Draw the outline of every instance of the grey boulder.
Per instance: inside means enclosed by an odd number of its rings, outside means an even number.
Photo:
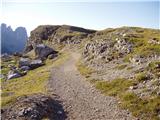
[[[49,56],[47,55],[53,54],[57,54],[57,51],[56,51],[49,47],[43,44],[38,44],[40,45],[36,45],[35,50],[35,54],[39,59],[43,59],[42,60],[47,58]]]
[[[8,80],[11,79],[21,77],[22,75],[16,71],[9,71],[7,78]]]
[[[31,61],[29,58],[20,58],[19,63],[19,67],[25,66],[29,66]]]
[[[10,79],[21,77],[21,75],[17,73],[13,73],[15,74],[11,74],[7,76],[8,81]]]
[[[29,67],[32,69],[38,68],[39,67],[43,65],[44,65],[43,61],[39,59],[35,60],[32,60]]]
[[[25,71],[31,70],[30,69],[30,67],[28,66],[22,66],[20,69],[20,70]]]

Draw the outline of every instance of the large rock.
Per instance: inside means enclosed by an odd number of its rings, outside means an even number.
[[[43,62],[41,59],[32,60],[28,58],[20,58],[19,65],[20,70],[24,71],[28,71],[28,70],[37,68],[45,64]]]
[[[22,76],[18,73],[13,73],[15,74],[9,74],[7,77],[8,81],[10,79],[21,77]]]
[[[9,80],[10,79],[17,78],[22,76],[19,72],[15,71],[9,71],[7,78]]]
[[[29,66],[23,66],[19,69],[22,71],[27,71],[31,69]]]
[[[48,55],[53,54],[57,54],[57,51],[56,51],[49,47],[43,44],[40,44],[36,46],[35,49],[35,55],[40,59],[44,59],[48,57]]]
[[[20,58],[19,63],[19,67],[26,66],[30,66],[31,60],[28,58]]]
[[[31,61],[31,62],[29,66],[31,69],[34,69],[39,67],[43,65],[44,65],[43,61],[39,59],[35,60]]]
[[[65,120],[66,118],[66,116],[62,106],[58,100],[55,100],[52,98],[43,94],[33,94],[29,96],[25,96],[19,97],[16,99],[16,102],[5,108],[1,110],[1,120],[42,120],[46,118],[52,120]]]

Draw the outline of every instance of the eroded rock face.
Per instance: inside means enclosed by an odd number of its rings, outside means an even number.
[[[33,94],[33,95],[21,97],[17,98],[16,103],[15,103],[8,107],[1,110],[2,114],[2,120],[40,120],[45,118],[54,120],[54,119],[58,118],[62,120],[66,117],[63,110],[61,106],[58,102],[50,97],[43,94]],[[60,113],[62,114],[57,114],[58,111],[62,112]]]

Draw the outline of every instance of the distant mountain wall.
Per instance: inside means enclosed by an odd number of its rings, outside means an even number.
[[[12,26],[7,26],[6,24],[2,23],[0,27],[1,29],[1,52],[2,54],[5,53],[11,54],[15,52],[22,52],[24,48],[28,38],[26,29],[23,27],[17,27],[14,32],[11,27]]]

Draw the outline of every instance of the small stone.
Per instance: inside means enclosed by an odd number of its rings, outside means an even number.
[[[129,89],[132,90],[139,88],[136,86],[130,86]]]
[[[27,108],[26,112],[27,111],[28,112],[32,111],[32,108],[31,107]]]
[[[62,111],[58,111],[57,114],[62,114],[63,112]]]
[[[160,96],[160,91],[159,92],[158,90],[157,95]]]
[[[38,115],[34,114],[32,115],[31,116],[32,120],[33,119],[37,118],[37,116]]]
[[[19,117],[23,117],[25,112],[25,109],[22,109],[18,114]]]

